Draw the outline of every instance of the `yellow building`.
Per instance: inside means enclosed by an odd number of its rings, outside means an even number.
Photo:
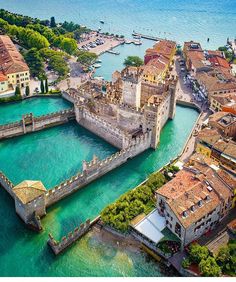
[[[146,82],[154,84],[162,83],[165,79],[168,73],[169,69],[169,60],[164,57],[161,56],[161,57],[150,60],[147,64],[143,66],[143,80]]]
[[[204,156],[209,157],[211,156],[211,149],[205,145],[201,143],[197,143],[196,148],[196,152],[199,153]]]
[[[22,56],[17,49],[11,40],[9,36],[1,35],[0,38],[0,67],[1,71],[0,75],[1,79],[0,82],[0,93],[10,90],[14,90],[16,86],[23,88],[29,85],[30,80],[30,76],[29,69]],[[6,80],[7,77],[7,82]]]

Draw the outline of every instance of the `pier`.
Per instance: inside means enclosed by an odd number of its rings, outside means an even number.
[[[147,35],[135,32],[136,31],[133,31],[132,36],[138,36],[142,38],[155,41],[160,41],[165,39],[158,37],[156,37],[151,35]]]

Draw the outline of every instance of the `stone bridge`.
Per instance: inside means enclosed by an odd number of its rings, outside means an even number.
[[[16,122],[0,126],[0,140],[17,136],[26,134],[32,132],[42,130],[46,128],[62,124],[75,119],[75,115],[74,108],[66,110],[65,110],[45,115],[38,117],[34,117],[32,113],[23,116],[21,121]]]

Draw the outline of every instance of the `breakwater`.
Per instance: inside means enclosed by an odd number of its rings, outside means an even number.
[[[22,120],[17,122],[12,123],[0,126],[0,140],[17,136],[26,134],[32,132],[42,130],[51,126],[54,126],[65,123],[76,118],[75,117],[74,109],[67,109],[69,110],[64,110],[50,114],[45,115],[38,117],[34,117],[33,113],[27,114],[22,116]]]

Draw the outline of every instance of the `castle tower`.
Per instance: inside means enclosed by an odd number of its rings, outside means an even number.
[[[151,140],[151,148],[156,149],[158,145],[160,140],[161,124],[161,119],[159,114],[159,110],[158,106],[152,105],[146,105],[145,108],[144,112],[145,116],[145,126],[147,130],[150,130],[150,128],[152,133]]]
[[[141,74],[139,69],[135,67],[126,67],[122,73],[122,79],[123,83],[122,90],[122,102],[127,105],[132,106],[130,107],[140,108],[141,94]]]

